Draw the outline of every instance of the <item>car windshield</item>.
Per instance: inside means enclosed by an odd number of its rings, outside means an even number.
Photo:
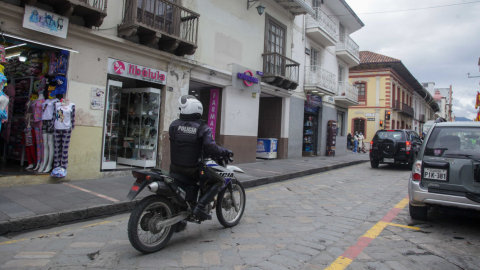
[[[392,140],[399,141],[403,141],[405,140],[405,136],[403,131],[390,131],[384,130],[386,131],[378,131],[375,136],[374,139],[375,140],[394,139]]]
[[[433,131],[427,143],[425,154],[427,156],[452,156],[460,158],[480,158],[480,128],[452,127],[436,127]]]

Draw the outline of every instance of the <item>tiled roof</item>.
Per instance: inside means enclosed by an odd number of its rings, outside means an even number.
[[[375,53],[368,51],[360,51],[360,64],[377,63],[396,62],[401,62],[401,60],[397,59],[387,56]]]

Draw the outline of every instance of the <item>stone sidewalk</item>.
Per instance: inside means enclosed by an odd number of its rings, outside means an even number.
[[[112,178],[65,182],[61,183],[0,188],[0,235],[27,230],[106,215],[110,215],[131,210],[137,201],[152,194],[145,190],[132,202],[126,201],[126,196],[134,181],[134,177],[116,177]],[[308,157],[280,160],[258,160],[254,163],[238,164],[231,164],[242,168],[246,173],[236,173],[237,179],[241,181],[245,188],[281,181],[365,162],[369,161],[368,154],[354,154],[348,153],[347,155],[332,157]]]

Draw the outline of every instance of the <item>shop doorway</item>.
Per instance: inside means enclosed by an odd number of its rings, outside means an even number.
[[[218,87],[194,81],[190,81],[189,86],[189,95],[195,96],[202,104],[203,108],[202,120],[204,120],[211,129],[214,135],[214,139],[218,141],[220,137],[221,109],[222,101],[222,89]]]
[[[281,142],[281,133],[282,111],[282,98],[262,93],[260,97],[259,109],[258,130],[257,141],[264,144],[266,140],[271,140],[268,142],[270,145],[270,152],[268,152],[272,154],[259,153],[257,148],[257,157],[264,158],[284,158],[284,148]]]
[[[42,108],[46,100],[62,99],[67,92],[68,70],[70,50],[66,48],[55,47],[16,37],[6,35],[0,44],[5,50],[6,61],[4,63],[0,58],[0,71],[7,79],[7,86],[2,90],[9,99],[8,105],[5,109],[8,116],[2,124],[0,139],[0,155],[3,162],[0,163],[0,176],[23,175],[35,175],[41,173],[49,174],[51,163],[45,153],[45,146],[47,151],[53,146],[48,135],[44,136],[42,128],[44,121],[43,115],[45,108],[40,114],[35,108]],[[54,115],[49,114],[51,122]],[[26,141],[24,134],[28,134]]]
[[[158,134],[161,118],[161,93],[163,89],[162,85],[156,83],[108,74],[107,89],[105,94],[104,123],[102,158],[101,171],[124,170],[130,170],[134,168],[150,168],[155,167],[157,163],[159,139]]]

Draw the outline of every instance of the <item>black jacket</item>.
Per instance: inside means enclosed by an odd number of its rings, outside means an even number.
[[[203,153],[213,156],[223,156],[228,154],[228,152],[225,148],[218,146],[212,136],[212,130],[201,120],[187,119],[181,115],[180,119],[175,120],[170,126],[169,130],[170,142],[170,149],[171,163],[179,166],[188,167],[197,167]]]

